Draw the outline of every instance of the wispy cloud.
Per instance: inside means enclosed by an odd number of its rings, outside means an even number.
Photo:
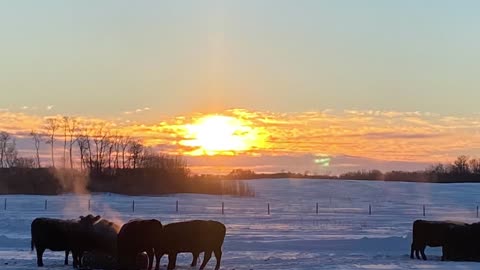
[[[130,115],[132,114],[146,112],[151,110],[151,108],[149,107],[143,107],[145,108],[140,108],[130,111],[126,111],[122,113],[126,115]]]

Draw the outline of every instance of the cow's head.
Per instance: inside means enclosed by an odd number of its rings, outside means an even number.
[[[90,214],[86,216],[80,216],[80,223],[86,225],[93,225],[98,222],[101,218],[101,216],[100,215],[94,216]]]

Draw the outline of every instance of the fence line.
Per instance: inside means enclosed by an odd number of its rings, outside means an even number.
[[[275,207],[275,211],[271,212],[275,204],[271,202],[266,202],[266,209],[262,210],[261,204],[256,204],[246,206],[238,203],[232,203],[233,207],[229,207],[228,215],[243,214],[261,214],[264,210],[268,216],[295,214],[329,215],[334,214],[353,214],[373,216],[378,215],[389,215],[401,213],[416,216],[421,216],[426,217],[445,212],[448,214],[456,212],[444,207],[451,206],[457,207],[457,213],[472,213],[472,217],[480,218],[480,206],[476,205],[470,209],[465,206],[450,204],[438,206],[432,205],[428,209],[426,204],[419,205],[417,204],[401,204],[401,208],[390,203],[383,205],[377,203],[375,206],[371,203],[355,206],[348,206],[344,205],[338,206],[326,205],[322,205],[318,202],[312,202],[311,205],[307,204],[290,204],[286,205],[282,202]],[[14,210],[15,211],[33,211],[63,209],[68,207],[69,202],[63,201],[45,199],[43,209],[31,200],[16,204],[15,199],[11,200],[4,199],[4,211]],[[188,200],[182,206],[182,212],[195,214],[214,213],[225,215],[226,213],[225,208],[229,205],[224,201],[218,202],[217,204],[211,203],[196,205],[194,202],[189,205]],[[116,211],[127,212],[128,206],[126,205],[129,201],[121,202],[114,202],[110,204],[107,202],[96,203],[90,199],[85,201],[86,205],[81,203],[76,204],[75,207],[83,207],[90,212],[96,208],[97,204],[102,208],[105,204],[111,209],[113,205],[117,206]],[[142,209],[142,202],[131,200],[131,212],[134,213]],[[179,207],[180,203],[177,199],[175,202],[175,213],[179,213]],[[151,210],[155,203],[150,207],[145,206],[143,209]],[[162,213],[166,208],[168,213],[168,207],[157,210]]]

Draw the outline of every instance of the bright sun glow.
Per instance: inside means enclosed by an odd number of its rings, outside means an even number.
[[[227,154],[232,155],[237,152],[249,150],[257,144],[259,138],[256,130],[240,119],[228,116],[210,115],[202,118],[195,122],[194,124],[186,125],[186,140],[182,141],[183,145],[197,148],[193,151],[189,153],[192,155],[206,155]]]

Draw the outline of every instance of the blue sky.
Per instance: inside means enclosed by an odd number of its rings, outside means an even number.
[[[150,117],[157,115],[175,115],[199,111],[213,111],[229,108],[243,108],[281,112],[296,112],[327,109],[371,109],[405,111],[424,111],[452,114],[478,113],[480,56],[479,1],[119,1],[95,1],[1,1],[0,6],[0,31],[2,35],[0,46],[0,89],[9,96],[0,100],[0,108],[16,109],[22,106],[43,107],[53,105],[58,113],[87,114],[98,116],[111,116],[130,109],[148,107],[152,108]]]
[[[0,1],[0,129],[19,136],[20,154],[31,155],[31,139],[28,135],[32,129],[44,131],[44,117],[66,115],[109,122],[116,128],[140,138],[156,149],[182,155],[182,129],[203,117],[219,114],[241,119],[245,125],[262,135],[261,146],[253,145],[248,151],[226,158],[189,157],[198,167],[219,168],[226,162],[235,167],[260,163],[263,170],[316,171],[313,157],[327,155],[332,157],[331,167],[334,172],[362,168],[417,169],[436,162],[447,162],[462,154],[475,157],[480,147],[480,90],[480,27],[480,1],[365,0],[299,1],[266,0],[260,1],[130,1],[114,0],[94,1]],[[293,164],[291,168],[285,168],[283,164]]]

